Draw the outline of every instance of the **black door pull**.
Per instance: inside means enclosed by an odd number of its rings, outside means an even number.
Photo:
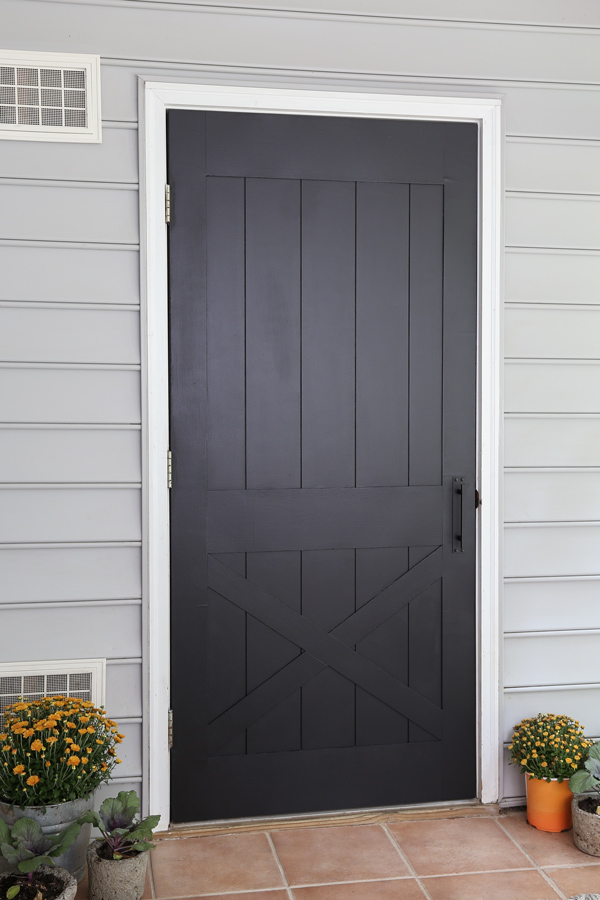
[[[464,552],[463,541],[463,511],[464,489],[466,485],[466,481],[464,477],[454,477],[452,480],[452,515],[453,537],[453,553]]]

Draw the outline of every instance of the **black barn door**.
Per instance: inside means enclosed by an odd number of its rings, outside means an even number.
[[[294,116],[176,111],[168,115],[168,165],[172,196],[170,236],[170,355],[171,433],[174,473],[171,501],[172,591],[173,821],[187,821],[473,798],[476,794],[475,684],[476,215],[477,131],[476,125]]]

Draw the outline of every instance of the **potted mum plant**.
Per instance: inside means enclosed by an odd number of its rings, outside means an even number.
[[[10,827],[24,816],[34,818],[40,825],[44,833],[51,835],[63,832],[93,805],[93,791],[109,778],[118,762],[116,747],[123,739],[115,723],[89,701],[55,695],[28,702],[22,701],[7,707],[0,742],[0,818]],[[56,862],[68,870],[80,881],[85,873],[86,850],[90,839],[91,826],[86,825],[75,841]]]
[[[583,729],[578,722],[564,715],[539,714],[534,718],[525,719],[516,726],[509,749],[512,763],[520,767],[526,777],[527,799],[527,819],[530,824],[542,831],[557,832],[568,830],[572,824],[571,801],[573,796],[569,786],[569,779],[574,773],[583,768],[588,748],[592,744],[584,736]]]
[[[101,832],[102,838],[92,843],[88,849],[89,900],[140,900],[143,893],[149,850],[155,846],[151,842],[153,829],[161,819],[159,815],[150,816],[140,821],[135,820],[140,807],[140,801],[135,791],[121,791],[116,798],[105,799],[98,812],[90,811],[83,816],[82,821],[95,825]]]
[[[593,856],[600,856],[600,742],[594,744],[589,748],[583,769],[574,773],[570,779],[569,785],[575,796],[572,801],[573,831],[574,843],[579,850]]]
[[[73,900],[77,890],[77,883],[74,877],[63,868],[55,868],[54,858],[62,856],[78,837],[81,826],[75,822],[59,834],[51,836],[44,834],[39,824],[31,818],[22,817],[10,828],[0,819],[0,851],[10,866],[17,870],[0,875],[0,898],[10,900]]]

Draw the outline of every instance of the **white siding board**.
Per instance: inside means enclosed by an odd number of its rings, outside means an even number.
[[[509,467],[519,467],[536,466],[540,467],[563,466],[568,467],[600,465],[600,417],[516,417],[507,416],[505,420],[504,431],[505,465]]]
[[[79,181],[136,183],[138,179],[138,160],[137,131],[133,129],[117,128],[103,128],[101,144],[84,144],[35,141],[28,144],[25,150],[23,142],[8,140],[0,140],[0,177],[70,180]]]
[[[125,664],[115,664],[107,659],[106,676],[106,708],[110,717],[118,721],[120,717],[142,717],[142,662],[133,662]]]
[[[139,304],[139,253],[135,250],[107,249],[87,249],[83,247],[51,247],[7,245],[0,244],[0,268],[2,275],[0,288],[3,300],[65,302],[95,302],[115,304]]]
[[[506,242],[508,246],[600,249],[600,198],[579,198],[573,195],[552,196],[541,194],[536,196],[518,194],[507,196],[505,203],[505,218]]]
[[[537,363],[509,362],[505,366],[505,407],[507,412],[552,412],[577,413],[600,412],[600,364],[578,362],[566,363],[541,362]]]
[[[573,525],[528,526],[509,526],[504,529],[505,577],[600,575],[600,525],[587,524]]]
[[[505,473],[505,522],[516,522],[600,521],[600,471],[542,472],[513,472]]]
[[[123,243],[137,243],[139,238],[138,225],[138,199],[137,190],[94,187],[36,184],[27,185],[21,182],[17,184],[3,183],[0,187],[0,199],[4,213],[0,220],[0,239],[45,240],[75,242]]]
[[[510,755],[508,749],[504,748],[502,758],[503,791],[502,796],[506,798],[524,798],[526,794],[525,776],[521,773],[519,768],[509,763]]]
[[[121,763],[115,767],[114,774],[120,778],[128,778],[139,776],[142,771],[142,725],[137,723],[120,722],[107,705],[107,711],[110,718],[117,721],[120,731],[124,736],[123,742],[115,748],[117,758],[121,759]]]
[[[128,792],[132,790],[136,792],[143,804],[142,779],[141,773],[138,777],[122,780],[112,780],[105,784],[100,785],[94,794],[94,807],[97,811],[105,799],[116,797],[119,791],[124,791]],[[158,827],[168,827],[166,825]],[[121,767],[117,766],[117,770]]]
[[[506,190],[519,191],[560,192],[590,194],[600,194],[600,144],[580,144],[573,142],[556,143],[549,140],[521,141],[513,138],[507,140],[505,160],[506,164],[505,183]]]
[[[569,580],[517,581],[507,581],[504,586],[504,632],[518,632],[542,630],[600,629],[600,577],[593,579]]]
[[[4,307],[0,309],[0,361],[7,361],[130,364],[140,363],[140,333],[139,312],[124,310],[49,309]]]
[[[600,309],[555,309],[524,305],[519,307],[512,306],[505,309],[505,356],[515,358],[594,359],[600,357]]]
[[[35,629],[30,629],[26,641],[16,639],[23,631],[23,610],[11,609],[2,610],[2,630],[0,634],[0,658],[4,661],[18,662],[26,660],[63,659],[75,658],[124,657],[140,656],[142,648],[141,633],[141,610],[139,606],[116,606],[90,605],[58,610],[54,608],[35,608]]]
[[[6,428],[0,430],[0,478],[4,483],[99,482],[141,482],[141,435],[138,429],[67,429]]]
[[[592,736],[600,733],[600,687],[535,690],[521,692],[507,691],[504,698],[504,740],[509,743],[515,725],[525,718],[548,712],[560,715],[565,714],[580,722],[584,727],[586,734]]]
[[[505,291],[507,301],[569,304],[600,304],[600,254],[577,252],[558,253],[530,250],[526,251],[510,250],[506,252]]]
[[[89,489],[81,488],[6,488],[0,491],[0,543],[16,543],[130,541],[141,541],[141,489],[119,488],[115,489],[98,487]]]
[[[139,375],[137,371],[121,370],[21,368],[0,368],[0,421],[13,422],[106,423],[140,423],[140,394]]]
[[[506,637],[504,644],[504,657],[505,685],[508,689],[512,687],[594,683],[598,681],[598,659],[600,652],[600,632],[596,634],[570,634],[517,637]]]
[[[2,586],[1,603],[19,603],[43,601],[53,601],[108,600],[126,598],[136,598],[141,596],[141,549],[137,547],[54,547],[50,546],[41,548],[0,548],[0,582]],[[21,612],[21,616],[27,615],[36,622],[37,608],[35,612]],[[57,619],[69,612],[54,609],[52,613]],[[99,655],[104,657],[110,655],[104,647]],[[6,611],[0,607],[3,625]],[[116,629],[121,627],[117,622]]]

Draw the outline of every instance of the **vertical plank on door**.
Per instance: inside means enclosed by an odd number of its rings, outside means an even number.
[[[439,185],[417,185],[410,186],[410,374],[409,403],[410,407],[409,472],[409,485],[440,485],[442,478],[442,441],[443,289],[443,187]]]
[[[300,183],[295,180],[251,178],[246,181],[246,401],[247,420],[246,443],[247,489],[300,487]]]
[[[355,459],[354,454],[355,302],[355,183],[343,182],[305,181],[302,186],[302,488],[354,486]]]
[[[409,189],[405,184],[374,183],[357,184],[357,234],[356,435],[356,486],[408,485],[408,257]]]

